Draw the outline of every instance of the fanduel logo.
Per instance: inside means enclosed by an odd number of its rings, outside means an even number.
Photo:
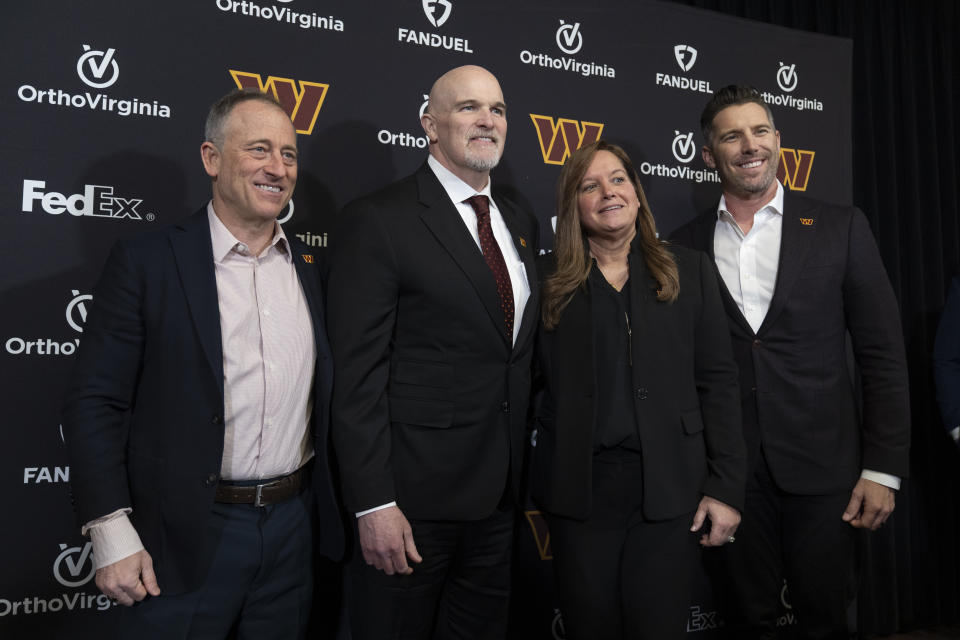
[[[299,91],[297,81],[288,78],[269,76],[264,83],[260,75],[236,70],[229,71],[239,89],[254,89],[264,93],[270,92],[278,101],[293,123],[297,133],[311,134],[329,87],[328,84],[304,81],[299,81]]]
[[[549,116],[530,114],[537,133],[544,162],[548,164],[563,165],[570,154],[585,144],[591,144],[599,139],[604,127],[602,123],[580,121],[564,118],[555,119]]]
[[[683,72],[689,71],[695,64],[697,57],[697,50],[691,46],[683,44],[677,44],[674,48],[674,53],[678,64]]]
[[[566,54],[571,55],[575,54],[580,51],[583,45],[583,38],[580,30],[580,23],[569,24],[560,19],[560,26],[556,33],[556,41],[558,48]]]
[[[87,542],[81,547],[70,547],[66,544],[59,544],[60,552],[53,564],[53,573],[56,580],[63,586],[73,588],[82,586],[91,580],[95,573],[95,569],[92,554],[92,542]]]
[[[137,198],[125,198],[114,195],[114,187],[105,185],[85,185],[82,193],[67,195],[53,191],[45,192],[45,181],[24,179],[23,184],[22,204],[21,211],[27,213],[33,213],[35,203],[39,203],[41,209],[48,214],[57,215],[66,212],[75,217],[85,216],[118,220],[153,221],[156,217],[154,213],[140,213],[139,208],[144,200]]]
[[[422,6],[425,14],[428,20],[434,27],[438,28],[444,25],[449,18],[452,8],[452,3],[447,0],[422,0]],[[438,9],[440,13],[437,15]]]
[[[315,12],[305,13],[292,10],[288,7],[263,6],[249,0],[216,0],[216,5],[219,10],[272,22],[291,24],[304,29],[314,28],[323,30],[344,31],[344,25],[343,21],[332,16],[319,16]],[[292,0],[277,0],[283,4]]]
[[[693,140],[693,131],[682,135],[679,131],[675,131],[675,137],[673,141],[672,148],[673,155],[679,162],[688,163],[694,158],[696,151],[696,147]]]
[[[785,148],[780,149],[780,160],[777,172],[777,179],[787,188],[797,191],[806,191],[812,170],[812,166],[815,155],[814,151]]]
[[[125,99],[117,99],[102,93],[93,93],[86,91],[75,93],[56,88],[40,89],[30,84],[23,84],[18,88],[17,95],[24,102],[111,112],[121,116],[143,116],[169,118],[171,114],[170,107],[155,100],[139,98]],[[110,47],[105,51],[92,49],[91,45],[83,44],[84,53],[78,58],[76,65],[77,74],[83,83],[96,89],[107,88],[116,83],[119,77],[119,66],[116,59],[116,50]]]

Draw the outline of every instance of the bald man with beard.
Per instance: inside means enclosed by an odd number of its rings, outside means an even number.
[[[522,459],[538,288],[533,260],[539,243],[537,219],[491,188],[490,173],[502,155],[507,128],[506,107],[497,78],[479,66],[463,66],[447,72],[434,83],[421,123],[430,142],[428,160],[412,175],[348,205],[342,213],[343,226],[332,242],[328,305],[330,336],[336,362],[332,425],[346,505],[356,516],[356,549],[348,573],[353,638],[501,638],[506,632],[514,508]]]

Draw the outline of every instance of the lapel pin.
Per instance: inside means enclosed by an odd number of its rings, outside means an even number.
[[[302,257],[305,263],[312,264],[314,263],[314,256],[310,254],[302,254]]]
[[[814,221],[813,218],[800,218],[799,220],[803,226],[812,226]]]
[[[521,245],[521,246],[525,248],[528,245],[523,237],[519,237],[519,241]]]

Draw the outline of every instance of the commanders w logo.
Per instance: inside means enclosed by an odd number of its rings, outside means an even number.
[[[532,531],[539,555],[542,560],[550,560],[553,558],[552,551],[550,544],[550,534],[545,519],[539,510],[526,510],[525,514]]]
[[[585,144],[590,144],[599,139],[604,126],[602,123],[584,122],[563,118],[559,118],[555,122],[552,117],[534,114],[530,114],[538,135],[544,163],[562,165],[572,152],[578,149]]]
[[[812,168],[815,152],[806,150],[796,150],[789,148],[780,148],[780,161],[777,171],[777,178],[784,186],[797,191],[806,191]]]
[[[300,81],[298,90],[296,81],[292,79],[270,76],[263,82],[260,75],[234,70],[229,70],[238,88],[256,89],[264,93],[271,92],[291,119],[298,134],[311,134],[329,86],[330,85],[312,82]]]

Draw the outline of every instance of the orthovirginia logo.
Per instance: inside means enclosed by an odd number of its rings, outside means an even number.
[[[92,553],[92,542],[86,542],[83,547],[70,547],[66,544],[60,543],[59,547],[61,551],[54,562],[53,573],[56,580],[63,586],[73,588],[82,586],[91,580],[95,574],[95,570]]]
[[[329,87],[328,84],[304,81],[296,81],[289,78],[269,76],[264,83],[260,75],[231,69],[230,73],[239,89],[255,89],[265,93],[270,92],[275,97],[291,119],[297,132],[303,134],[311,134]]]
[[[697,148],[693,138],[693,132],[683,132],[674,129],[674,136],[671,143],[671,150],[673,157],[680,165],[670,165],[662,162],[656,163],[645,161],[638,166],[638,170],[642,175],[675,178],[698,183],[707,182],[719,182],[719,176],[716,171],[707,168],[699,169],[694,169],[688,166],[682,166],[691,162],[696,156]]]
[[[591,144],[599,139],[604,127],[602,123],[579,121],[566,118],[555,119],[549,116],[529,114],[536,129],[544,162],[548,164],[563,165],[570,154],[585,144]]]
[[[30,84],[23,84],[18,88],[17,95],[24,102],[41,104],[45,103],[54,106],[105,111],[122,116],[172,117],[170,107],[155,100],[140,98],[118,99],[103,93],[84,91],[76,93],[54,88],[40,89]],[[77,58],[76,69],[79,79],[88,86],[95,89],[104,89],[112,86],[119,80],[120,70],[114,47],[103,50],[95,49],[87,44],[82,44],[83,53]]]
[[[663,86],[710,94],[712,93],[709,82],[705,80],[700,80],[658,71],[655,75],[655,84]],[[689,44],[676,44],[673,48],[674,59],[683,73],[689,72],[697,62],[698,50]]]
[[[522,63],[541,67],[574,72],[585,77],[594,76],[610,78],[615,78],[615,68],[594,62],[585,62],[567,57],[556,57],[543,53],[534,53],[528,50],[522,50],[519,55]],[[555,34],[556,45],[564,54],[571,55],[580,51],[585,43],[580,22],[570,23],[559,19],[560,25]]]
[[[343,21],[332,16],[319,16],[315,12],[305,13],[292,10],[288,7],[264,6],[249,0],[216,0],[216,7],[222,11],[260,19],[271,22],[291,24],[306,29],[310,28],[343,32],[345,27]],[[284,4],[292,0],[277,0]]]
[[[805,191],[809,183],[815,152],[813,151],[788,148],[781,147],[779,165],[777,171],[777,179],[786,187],[795,191]]]
[[[420,46],[439,48],[467,53],[473,53],[468,40],[464,38],[444,35],[399,27],[397,41]],[[452,3],[448,0],[422,0],[423,11],[429,23],[435,28],[440,28],[449,20],[452,10]]]
[[[74,338],[63,342],[50,338],[41,338],[30,340],[15,336],[8,339],[5,344],[6,351],[12,355],[61,355],[70,356],[74,354],[79,344],[79,338]],[[66,305],[65,315],[67,324],[77,332],[82,332],[87,315],[87,302],[92,301],[92,295],[86,294],[81,294],[79,290],[73,289],[71,293],[73,297]],[[27,478],[25,474],[25,483]]]
[[[762,95],[765,101],[770,105],[783,106],[801,111],[808,110],[823,111],[823,103],[815,98],[799,98],[787,94],[793,92],[799,84],[799,74],[795,64],[788,65],[779,61],[779,67],[776,73],[776,82],[780,89],[787,93],[781,94],[774,94],[764,91]]]
[[[377,135],[377,139],[381,144],[402,147],[420,149],[427,149],[430,140],[423,134],[422,129],[415,134],[406,132],[394,133],[386,129],[381,129]],[[418,120],[423,117],[428,105],[429,99],[429,94],[422,94],[424,102],[420,105],[418,113]]]

